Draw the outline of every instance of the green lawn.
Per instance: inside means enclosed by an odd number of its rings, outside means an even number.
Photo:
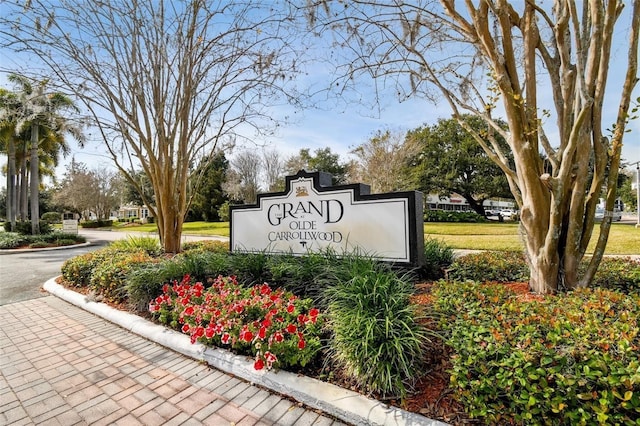
[[[452,247],[458,249],[505,250],[519,250],[523,248],[518,229],[518,224],[506,222],[502,223],[439,223],[429,222],[424,225],[425,238],[431,238],[443,241]],[[640,254],[640,229],[628,224],[613,224],[610,233],[606,253],[620,255],[629,254]],[[193,235],[210,235],[229,236],[229,223],[189,222],[183,225],[183,233]],[[156,232],[156,224],[148,224],[135,227],[116,227],[115,230],[149,232]],[[596,226],[590,247],[592,249],[599,234],[599,225]]]

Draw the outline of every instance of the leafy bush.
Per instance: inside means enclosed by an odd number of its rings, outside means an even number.
[[[463,256],[456,259],[447,271],[447,278],[454,280],[469,280],[482,282],[489,281],[507,282],[512,281],[529,281],[529,270],[523,254],[519,252],[487,251]],[[626,294],[640,293],[640,261],[629,258],[605,257],[601,262],[591,286],[620,291]],[[584,272],[589,260],[585,259],[580,266],[580,271]]]
[[[180,283],[176,281],[163,287],[163,294],[150,304],[149,310],[161,322],[190,335],[192,344],[198,341],[210,346],[229,347],[237,353],[255,356],[254,368],[258,370],[274,366],[286,368],[306,365],[317,355],[321,347],[320,336],[322,317],[317,309],[311,307],[310,300],[301,300],[290,293],[280,289],[273,291],[267,283],[249,288],[241,288],[233,277],[217,277],[206,291],[202,282],[190,283],[190,277],[186,275]]]
[[[216,253],[229,253],[229,243],[225,241],[213,240],[199,240],[197,241],[189,241],[185,242],[182,246],[183,251],[187,251],[191,252],[196,251],[201,251],[206,252],[208,251]]]
[[[640,405],[640,298],[600,289],[586,289],[559,296],[547,296],[543,299],[525,300],[504,286],[442,281],[434,289],[434,308],[442,314],[441,325],[454,352],[452,359],[451,385],[471,416],[483,418],[488,424],[543,424],[564,425],[587,424],[637,424]]]
[[[225,253],[201,252],[197,250],[190,250],[177,256],[154,263],[135,268],[128,274],[127,283],[128,301],[131,307],[139,312],[148,309],[149,302],[161,294],[163,284],[179,279],[188,274],[197,279],[204,281],[208,278],[228,274],[228,259]]]
[[[425,264],[422,271],[424,276],[429,279],[436,279],[444,277],[445,271],[453,262],[454,252],[452,248],[442,241],[431,238],[427,238],[424,243]]]
[[[454,260],[447,272],[447,278],[453,280],[492,281],[504,282],[515,281],[527,281],[529,278],[529,269],[522,252],[506,251],[485,251],[459,257]]]
[[[23,235],[31,235],[32,230],[31,227],[31,221],[16,221],[15,226],[14,232]],[[49,223],[45,221],[39,221],[39,229],[41,235],[48,234],[54,231]],[[4,222],[4,228],[6,232],[11,232],[11,222]]]
[[[424,217],[425,222],[446,222],[471,223],[486,222],[486,218],[474,212],[460,212],[456,211],[434,210],[425,210]]]
[[[31,248],[39,248],[56,246],[71,245],[87,241],[85,237],[72,234],[68,234],[59,232],[55,232],[47,234],[33,235],[23,235],[16,233],[4,232],[0,234],[0,249],[14,249],[23,246],[28,246]]]
[[[346,375],[355,379],[359,386],[366,392],[373,392],[392,397],[404,397],[407,392],[405,383],[409,380],[418,378],[422,369],[421,363],[425,356],[426,345],[429,341],[429,334],[426,328],[421,325],[421,315],[417,307],[411,303],[410,298],[413,293],[413,285],[381,264],[373,265],[369,262],[352,259],[349,280],[340,280],[327,289],[329,326],[333,333],[330,345],[331,357],[339,365],[343,367]],[[374,268],[362,270],[367,265]],[[342,271],[350,271],[347,265]]]
[[[608,258],[603,258],[592,283],[592,287],[599,287],[622,292],[626,294],[640,294],[640,261],[629,258]],[[582,267],[586,267],[586,263]]]
[[[86,287],[89,285],[93,270],[107,259],[115,255],[116,251],[107,247],[103,249],[98,250],[77,256],[69,259],[64,262],[61,268],[63,279],[69,284],[76,287]]]
[[[41,220],[50,223],[61,223],[62,221],[62,214],[58,212],[47,212],[43,214],[42,213]]]
[[[152,262],[153,258],[149,255],[147,251],[141,249],[137,251],[123,251],[113,250],[111,256],[106,257],[92,269],[89,281],[89,287],[108,300],[114,302],[122,302],[126,300],[128,296],[126,289],[127,279],[128,273],[137,265],[144,265]]]
[[[0,235],[0,249],[14,249],[29,243],[29,237],[17,233],[11,232],[2,232]]]

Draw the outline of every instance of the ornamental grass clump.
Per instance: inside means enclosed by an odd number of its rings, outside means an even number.
[[[129,272],[126,285],[129,305],[136,311],[146,311],[150,302],[162,293],[163,284],[181,279],[187,274],[196,279],[204,281],[208,278],[228,274],[228,254],[191,247],[190,249],[172,258],[162,260],[156,263],[150,263],[135,268]]]
[[[311,299],[301,299],[282,289],[274,290],[266,283],[248,288],[241,287],[234,277],[217,277],[205,285],[201,282],[192,283],[188,274],[181,281],[163,285],[163,293],[150,303],[149,310],[158,321],[189,335],[192,343],[199,342],[206,345],[232,349],[235,353],[253,356],[255,370],[275,368],[303,367],[313,361],[321,349],[320,338],[323,320],[319,310],[311,305]]]
[[[420,377],[427,347],[432,336],[421,323],[424,314],[409,300],[413,293],[413,287],[407,279],[398,276],[388,268],[371,260],[352,258],[350,274],[351,278],[339,280],[327,289],[329,327],[333,334],[330,344],[331,357],[344,371],[346,375],[354,379],[364,392],[378,394],[381,398],[403,397],[407,396],[407,383]],[[348,269],[341,272],[347,273]]]
[[[525,297],[502,285],[440,281],[433,289],[434,307],[442,316],[441,326],[447,342],[453,351],[450,384],[470,416],[484,419],[487,424],[561,425],[602,424],[637,425],[640,418],[640,298],[602,289],[581,289],[562,295]]]

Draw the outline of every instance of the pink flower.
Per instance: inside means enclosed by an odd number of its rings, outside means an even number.
[[[274,335],[274,337],[275,341],[279,343],[283,341],[284,340],[284,336],[280,332],[276,332]]]

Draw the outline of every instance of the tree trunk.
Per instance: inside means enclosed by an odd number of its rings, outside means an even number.
[[[15,144],[13,136],[9,136],[8,147],[8,159],[7,182],[7,205],[6,209],[7,218],[11,225],[10,230],[15,232],[16,224],[17,198],[16,160],[16,153]]]
[[[30,173],[31,177],[30,182],[30,193],[31,215],[31,223],[32,235],[37,235],[40,233],[39,224],[39,160],[38,153],[39,131],[39,126],[36,124],[32,124],[31,129],[31,145],[30,168]]]
[[[18,191],[19,220],[24,221],[28,220],[28,181],[27,160],[26,151],[24,156],[23,154],[20,176],[19,193]]]

